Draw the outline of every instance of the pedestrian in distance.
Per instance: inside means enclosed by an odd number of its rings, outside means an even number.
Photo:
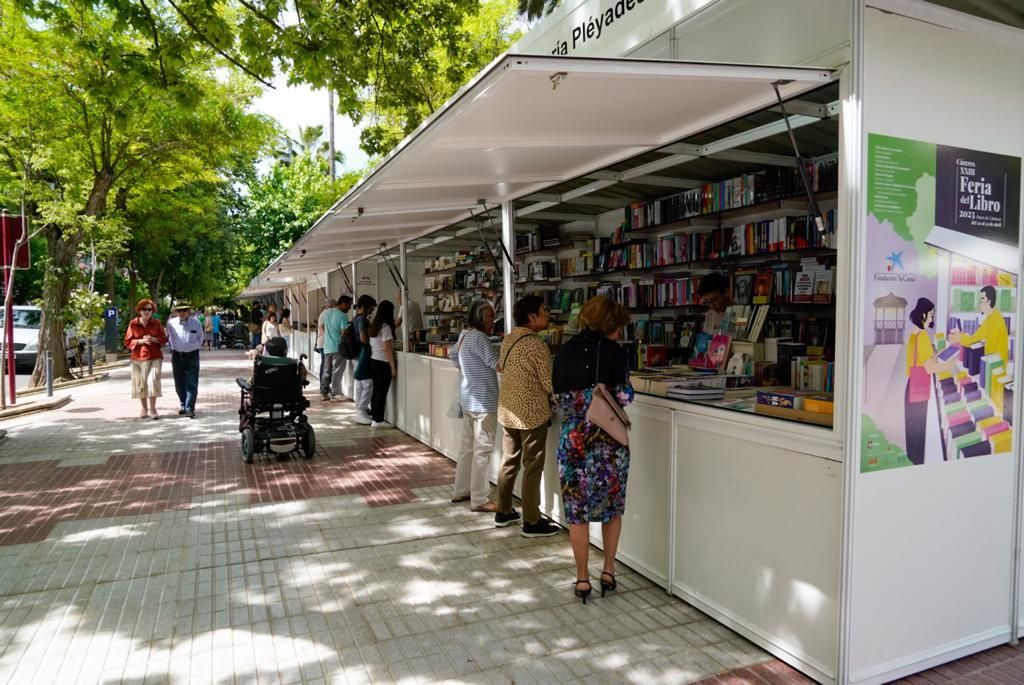
[[[213,316],[211,308],[206,308],[205,317],[202,321],[204,333],[203,347],[207,349],[213,349]]]
[[[293,331],[293,327],[290,318],[291,313],[289,308],[283,308],[279,320],[278,325],[280,336],[287,340]]]
[[[494,328],[495,310],[487,300],[476,300],[470,306],[467,318],[467,327],[449,353],[449,357],[461,373],[460,392],[460,404],[463,415],[462,438],[456,470],[452,503],[469,500],[471,510],[481,512],[497,512],[496,504],[490,500],[488,472],[497,430],[498,388],[498,355],[489,338]]]
[[[150,299],[143,299],[138,302],[135,309],[138,316],[130,321],[125,334],[124,343],[131,353],[131,393],[133,398],[140,400],[141,408],[139,418],[159,419],[159,415],[156,406],[157,399],[162,395],[161,385],[162,347],[169,340],[162,324],[152,316],[156,307]]]
[[[263,354],[266,355],[265,343],[272,338],[280,337],[280,335],[276,312],[268,312],[261,328],[261,342],[264,346]]]
[[[628,446],[622,445],[586,417],[596,384],[602,382],[620,406],[624,407],[633,401],[634,394],[628,379],[626,350],[617,343],[623,327],[630,322],[629,312],[623,306],[604,296],[596,296],[584,303],[579,315],[580,332],[561,347],[554,360],[553,385],[557,406],[564,412],[557,452],[562,499],[576,568],[575,595],[585,603],[592,590],[588,564],[590,523],[601,523],[604,559],[600,577],[601,595],[617,588],[615,560],[622,524],[630,455]]]
[[[327,311],[323,319],[324,333],[324,363],[321,379],[320,391],[322,401],[327,401],[341,399],[341,387],[345,366],[345,360],[340,351],[340,341],[345,328],[349,325],[348,312],[351,308],[352,298],[348,295],[343,295],[338,298],[336,307]]]
[[[191,305],[185,301],[179,301],[173,306],[176,317],[172,317],[167,323],[167,336],[172,352],[171,357],[173,377],[180,404],[178,414],[195,418],[200,366],[200,350],[203,339],[203,330],[196,317],[192,316]]]
[[[222,319],[219,312],[214,311],[214,312],[211,318],[212,325],[213,345],[214,349],[219,349],[221,346],[221,329]]]
[[[353,322],[354,330],[360,341],[361,348],[355,360],[355,365],[353,373],[355,392],[356,415],[354,420],[357,424],[366,425],[372,425],[371,406],[373,383],[370,362],[371,357],[369,329],[370,325],[370,319],[373,315],[377,305],[376,299],[368,295],[361,295],[356,303],[356,316]]]
[[[251,337],[251,343],[250,348],[255,349],[260,344],[261,332],[264,316],[259,302],[254,302],[249,315],[249,330]]]
[[[553,393],[551,355],[548,346],[537,334],[549,327],[550,317],[542,297],[527,294],[514,305],[513,315],[516,325],[504,339],[499,352],[502,380],[499,391],[497,419],[503,430],[503,456],[498,478],[495,526],[502,527],[522,523],[522,536],[527,537],[542,537],[558,534],[559,528],[540,514],[540,492]],[[522,518],[513,507],[513,488],[521,466],[523,471],[521,490]]]
[[[380,303],[368,332],[370,352],[370,372],[373,382],[371,398],[371,428],[388,427],[385,418],[387,396],[392,380],[396,374],[394,350],[395,308],[392,302],[385,300]]]

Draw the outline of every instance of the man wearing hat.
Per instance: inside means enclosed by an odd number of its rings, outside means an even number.
[[[194,419],[199,377],[199,352],[204,336],[203,328],[196,317],[192,316],[191,305],[186,301],[177,301],[173,306],[175,316],[169,318],[166,329],[169,345],[172,351],[171,360],[175,388],[180,402],[179,415],[187,415]]]

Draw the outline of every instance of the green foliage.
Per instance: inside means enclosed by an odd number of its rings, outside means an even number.
[[[560,4],[561,0],[517,0],[517,10],[520,15],[531,21],[538,19],[549,14]]]
[[[77,334],[87,339],[91,338],[104,328],[103,314],[108,303],[105,295],[93,291],[86,287],[80,287],[71,292],[66,311],[69,323],[73,325]]]
[[[327,174],[326,160],[301,152],[291,164],[275,163],[266,174],[260,177],[249,186],[247,195],[241,198],[241,210],[234,220],[234,227],[239,240],[239,266],[236,282],[242,286],[264,268],[268,263],[290,247],[358,178],[358,173],[349,173],[332,182]]]
[[[386,88],[375,82],[364,98],[364,113],[369,122],[361,132],[360,147],[372,156],[386,154],[476,74],[506,50],[521,34],[516,28],[516,0],[485,0],[475,14],[467,14],[459,27],[461,38],[460,51],[452,53],[436,45],[426,59],[411,65],[389,65],[383,72],[402,71],[401,83],[389,82]]]

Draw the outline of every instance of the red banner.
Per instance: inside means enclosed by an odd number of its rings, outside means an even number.
[[[0,220],[0,267],[7,267],[23,230],[22,217],[11,215],[1,215]],[[26,240],[17,251],[17,256],[13,260],[15,269],[28,269],[30,264],[30,254],[28,240]]]

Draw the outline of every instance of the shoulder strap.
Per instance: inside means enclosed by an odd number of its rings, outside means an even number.
[[[509,357],[512,351],[519,342],[528,337],[531,337],[528,335],[523,335],[511,344],[502,362],[502,367],[505,368]]]

